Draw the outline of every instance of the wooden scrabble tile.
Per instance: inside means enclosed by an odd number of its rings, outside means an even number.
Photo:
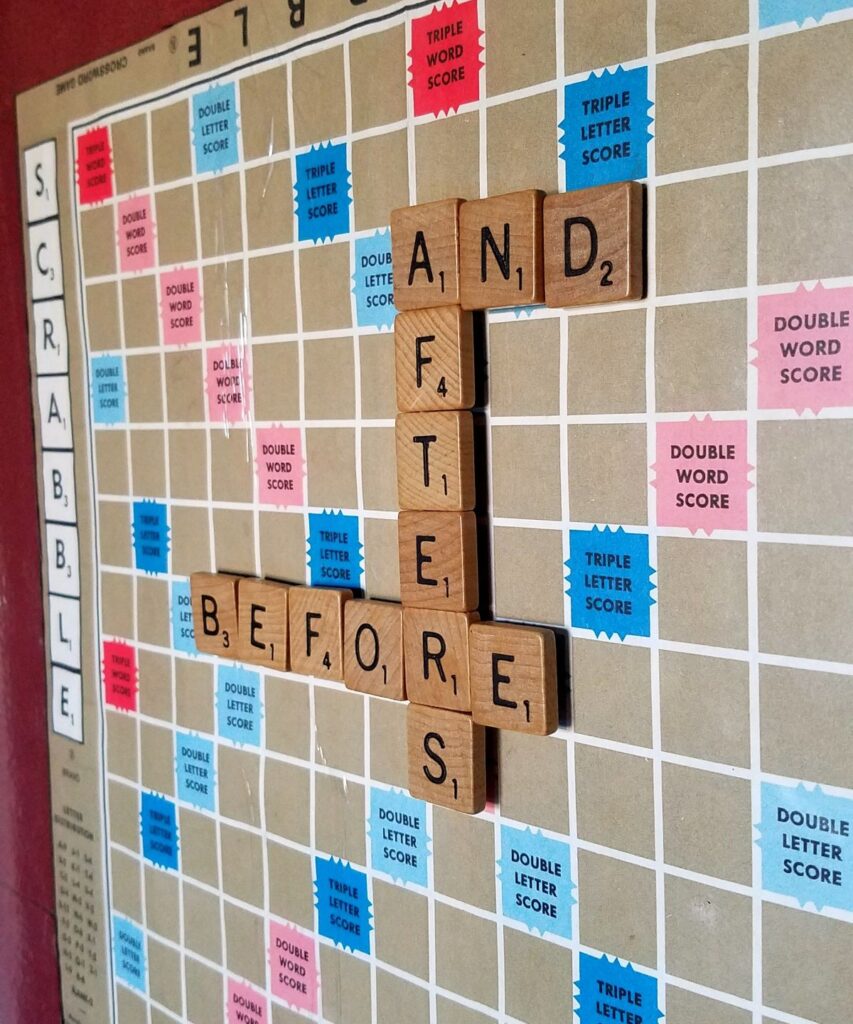
[[[629,181],[549,196],[544,201],[545,302],[550,308],[642,298],[644,283],[643,221],[643,185]]]
[[[476,722],[493,727],[540,735],[550,734],[557,728],[558,722],[555,638],[553,632],[543,628],[490,622],[472,623],[469,632],[469,650],[472,715]]]
[[[479,599],[477,557],[476,520],[473,512],[406,512],[398,514],[398,533],[401,600],[404,605],[450,611],[472,611],[477,608]]]
[[[408,766],[409,789],[412,796],[462,812],[476,814],[484,809],[486,798],[485,730],[468,715],[410,703],[407,714]]]
[[[394,210],[391,214],[392,255],[395,305],[398,310],[422,309],[459,304],[459,211],[462,201],[456,197]]]
[[[397,407],[402,412],[471,408],[475,403],[475,377],[472,314],[455,305],[436,309],[422,309],[398,314],[395,320],[395,350]]]
[[[237,589],[238,609],[238,627],[237,660],[284,671],[288,669],[288,585],[267,580],[240,578]]]
[[[238,614],[237,593],[239,577],[230,574],[199,572],[191,575],[190,583],[193,623],[196,647],[201,652],[234,659],[238,658]]]
[[[290,588],[288,597],[290,641],[290,666],[292,672],[328,679],[343,681],[344,677],[343,667],[344,605],[353,597],[350,590],[299,586]]]
[[[472,413],[465,411],[403,413],[396,419],[396,453],[399,508],[405,510],[465,511],[474,509],[475,502],[474,438]]]
[[[450,612],[427,609],[405,608],[403,612],[403,626],[407,696],[414,703],[463,712],[471,712],[469,674],[469,626],[480,618],[477,613]]]
[[[536,304],[544,300],[542,248],[543,232],[542,215],[544,192],[533,189],[463,203],[460,216],[461,306],[468,310]]]
[[[345,630],[344,678],[347,688],[396,700],[406,700],[403,648],[403,610],[400,604],[374,600],[353,600],[347,602],[344,610]]]

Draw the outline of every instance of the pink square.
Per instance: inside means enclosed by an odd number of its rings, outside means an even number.
[[[105,703],[120,710],[137,711],[137,671],[135,649],[125,642],[104,640],[102,645],[103,653],[102,665]]]
[[[273,994],[295,1008],[316,1014],[317,1008],[318,977],[316,940],[314,936],[301,932],[291,925],[270,922],[270,940],[271,986]]]
[[[206,349],[206,385],[209,420],[213,423],[232,423],[246,421],[250,415],[249,405],[251,384],[251,374],[247,346],[224,345]]]
[[[266,1024],[269,1018],[267,997],[265,993],[260,992],[247,984],[229,978],[227,989],[227,1024]]]
[[[259,503],[284,507],[291,506],[301,506],[303,502],[304,461],[300,429],[275,426],[256,429],[256,466],[258,478]]]
[[[143,195],[127,199],[118,203],[118,241],[121,272],[125,273],[147,269],[155,266],[154,227],[150,197]]]
[[[80,203],[84,205],[103,201],[112,197],[113,193],[111,147],[108,127],[97,127],[77,137],[76,169]]]
[[[747,478],[751,467],[746,460],[747,426],[746,420],[714,420],[709,416],[701,420],[694,416],[690,420],[658,423],[656,438],[655,486],[657,493],[657,523],[663,526],[685,527],[694,533],[701,529],[708,535],[716,529],[733,530],[747,530],[747,492],[752,485]]]
[[[765,409],[793,409],[799,413],[809,409],[816,413],[825,408],[853,406],[853,287],[825,289],[820,282],[809,292],[801,284],[795,291],[758,297],[758,338],[755,344],[758,351],[758,406]]]
[[[198,270],[193,268],[181,268],[160,274],[160,306],[164,344],[186,344],[201,341],[201,319],[202,311],[200,282]]]

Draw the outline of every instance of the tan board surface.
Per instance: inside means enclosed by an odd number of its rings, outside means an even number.
[[[849,1016],[853,899],[851,720],[853,285],[849,223],[853,9],[837,2],[629,2],[613,13],[585,0],[465,0],[461,4],[251,0],[219,9],[19,97],[18,115],[43,531],[52,785],[63,996],[67,1020],[87,1024],[346,1022],[593,1024],[631,1013],[673,1024],[838,1024]],[[477,609],[485,630],[495,620],[548,629],[556,641],[558,728],[546,737],[473,722],[462,611]],[[194,632],[191,578],[198,572],[289,583],[291,671],[238,661]],[[474,407],[475,512],[397,511],[411,479],[397,462],[396,415],[442,415]],[[361,600],[402,602],[409,704],[347,686],[347,619]],[[466,263],[481,286],[482,226],[462,253],[455,219],[496,204],[487,274],[503,278],[504,224],[512,223],[508,266],[517,286],[466,301]],[[565,209],[600,228],[596,260],[585,274],[566,275]],[[412,276],[392,256],[392,236],[423,263],[419,229],[432,261]],[[419,535],[423,573],[454,592],[438,603],[417,580]],[[572,228],[572,271],[587,261],[582,228]],[[439,784],[441,748],[430,732],[443,738],[457,765]],[[612,187],[601,222],[587,191]],[[548,263],[554,265],[561,305],[550,305]],[[538,193],[544,193],[541,259],[536,238]],[[453,778],[470,814],[450,809]],[[459,305],[506,307],[459,315]]]

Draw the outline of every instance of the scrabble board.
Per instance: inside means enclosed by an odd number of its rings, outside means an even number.
[[[853,9],[840,0],[524,0],[238,0],[18,97],[18,121],[44,556],[45,633],[59,949],[68,1024],[276,1023],[439,1024],[846,1024],[853,1005],[853,630],[853,252],[848,201],[853,180]],[[487,728],[485,809],[467,815],[410,792],[406,727],[421,728],[423,708],[307,672],[255,665],[196,645],[190,579],[196,573],[229,574],[400,602],[392,211],[455,198],[470,202],[515,192],[580,193],[620,181],[642,185],[644,260],[605,305],[571,283],[553,307],[532,287],[517,306],[473,298],[474,395],[474,458],[479,614],[468,634],[472,651],[487,649],[494,621],[545,629],[555,649],[559,723],[551,735]],[[432,713],[471,745],[470,721],[453,706]],[[582,197],[568,195],[545,209],[573,210]]]

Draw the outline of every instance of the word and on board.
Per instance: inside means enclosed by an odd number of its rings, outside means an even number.
[[[478,813],[486,805],[486,726],[546,736],[558,727],[558,696],[555,635],[539,626],[480,621],[474,437],[475,372],[472,310],[542,303],[563,306],[640,298],[644,287],[643,188],[634,181],[549,196],[535,189],[472,201],[448,199],[393,211],[391,221],[394,279],[397,416],[398,535],[401,603],[356,598],[351,590],[300,586],[221,573],[196,573],[190,578],[196,646],[204,652],[274,669],[342,682],[352,690],[407,702],[408,781],[412,795],[468,813]],[[229,694],[228,713],[240,717],[240,694]]]

